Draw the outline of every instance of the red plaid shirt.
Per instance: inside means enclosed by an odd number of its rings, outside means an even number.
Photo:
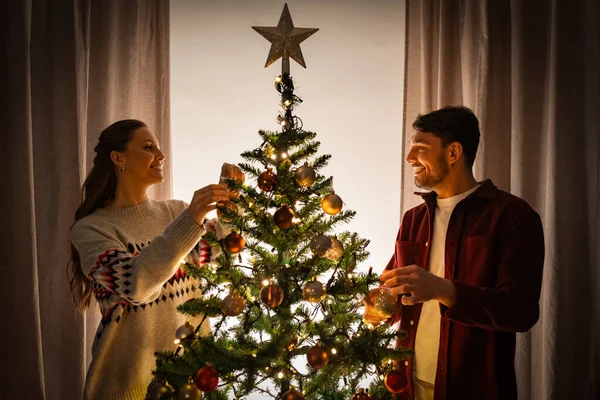
[[[490,180],[485,180],[476,191],[463,200],[455,207],[448,226],[445,251],[445,278],[453,280],[456,290],[456,303],[450,309],[440,304],[441,320],[437,373],[435,383],[435,400],[454,399],[500,400],[518,399],[514,366],[516,332],[526,332],[537,322],[539,315],[539,304],[544,256],[544,240],[540,217],[526,202],[519,198],[496,188]],[[416,264],[428,268],[437,194],[433,193],[418,193],[426,201],[405,214],[397,237],[395,253],[385,270]],[[400,329],[408,331],[408,339],[397,343],[403,347],[414,348],[421,309],[421,304],[413,306],[400,306],[399,312],[389,320],[390,325],[400,321]],[[412,380],[412,358],[400,365],[407,375],[408,389],[397,397],[403,400],[414,399]]]

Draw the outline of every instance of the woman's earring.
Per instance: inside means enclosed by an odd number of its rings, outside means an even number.
[[[120,171],[123,172],[125,171],[125,167],[123,164],[120,168]]]

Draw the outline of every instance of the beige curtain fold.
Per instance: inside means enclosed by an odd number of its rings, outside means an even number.
[[[542,215],[547,245],[540,319],[537,325],[527,333],[518,335],[516,367],[520,399],[591,399],[600,396],[599,375],[600,281],[598,179],[600,88],[598,77],[600,48],[600,8],[596,1],[516,0],[503,2],[479,0],[446,1],[442,0],[407,0],[406,80],[404,150],[406,156],[415,116],[447,105],[464,104],[474,110],[481,122],[482,140],[474,168],[477,179],[490,178],[500,187],[527,200]],[[411,169],[404,168],[402,206],[403,212],[421,201],[411,193],[415,190]]]
[[[81,399],[85,373],[90,361],[90,348],[98,321],[98,313],[94,310],[84,315],[78,313],[71,301],[65,269],[69,256],[68,232],[80,199],[80,187],[92,164],[94,147],[101,130],[117,119],[136,118],[145,121],[158,137],[166,154],[170,153],[169,66],[169,3],[164,1],[75,1],[57,2],[37,0],[19,1],[8,1],[2,29],[8,38],[2,61],[7,71],[1,111],[5,128],[0,144],[6,155],[1,162],[3,177],[0,181],[2,219],[5,231],[2,242],[2,303],[8,305],[3,317],[1,348],[0,397],[15,399]],[[155,198],[165,198],[171,195],[170,163],[166,163],[167,183],[156,186],[151,195]]]

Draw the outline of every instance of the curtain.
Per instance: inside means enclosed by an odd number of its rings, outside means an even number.
[[[491,178],[499,187],[527,200],[542,217],[546,243],[546,253],[539,323],[527,333],[519,334],[515,363],[520,399],[599,399],[600,357],[599,353],[600,307],[599,167],[600,103],[599,99],[600,7],[597,1],[521,0],[504,1],[482,0],[407,0],[404,150],[406,156],[413,130],[412,124],[417,115],[448,105],[462,104],[471,107],[480,120],[482,136],[474,171],[477,179]],[[402,212],[420,203],[420,199],[412,194],[415,189],[410,168],[405,168],[403,174]]]
[[[5,4],[1,22],[6,44],[2,49],[2,63],[5,69],[0,114],[4,127],[0,140],[2,177],[0,185],[3,230],[1,275],[3,286],[1,303],[5,305],[0,352],[0,398],[73,399],[81,398],[85,374],[90,361],[90,349],[99,317],[94,307],[84,315],[76,311],[71,299],[65,270],[70,254],[68,235],[80,197],[80,188],[93,162],[93,148],[102,129],[118,119],[133,118],[144,120],[160,141],[165,155],[170,153],[169,67],[169,3],[164,1],[86,1],[12,0]],[[171,196],[170,163],[168,157],[165,163],[166,183],[152,187],[151,198],[166,198]]]

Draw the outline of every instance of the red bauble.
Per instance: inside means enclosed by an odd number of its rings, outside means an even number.
[[[197,371],[195,378],[195,383],[198,388],[199,389],[204,392],[207,393],[214,391],[218,385],[219,377],[218,372],[211,367],[206,366]]]
[[[396,394],[404,392],[407,386],[407,379],[405,374],[398,370],[392,370],[386,374],[384,379],[384,383],[387,389],[392,393]]]

